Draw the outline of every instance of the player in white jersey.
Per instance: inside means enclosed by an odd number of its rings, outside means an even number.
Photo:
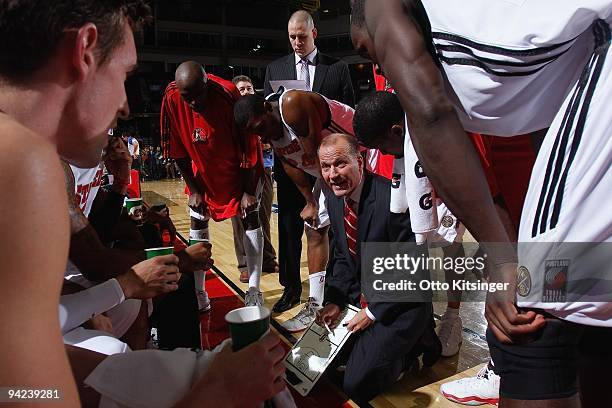
[[[473,150],[462,135],[463,129],[508,137],[550,126],[537,160],[523,212],[519,241],[564,243],[572,240],[608,242],[612,234],[612,212],[605,210],[611,160],[609,125],[612,112],[607,102],[611,92],[609,51],[612,2],[601,0],[587,0],[579,4],[548,0],[439,2],[427,0],[391,0],[384,2],[353,0],[352,29],[354,47],[380,65],[396,89],[408,116],[415,146],[427,173],[448,205],[480,242],[497,242],[505,245],[491,256],[496,261],[491,279],[514,283],[517,274],[508,240],[485,192],[486,185]],[[487,303],[488,338],[492,356],[500,373],[502,406],[569,406],[579,403],[577,391],[580,379],[582,402],[589,407],[599,397],[598,406],[611,405],[603,401],[603,369],[611,364],[610,346],[612,318],[608,302],[565,301],[552,305],[543,289],[552,284],[563,286],[564,279],[577,268],[558,262],[548,267],[533,256],[533,243],[529,252],[520,251],[519,264],[530,264],[520,269],[517,308],[513,283],[505,298],[489,296]],[[561,261],[551,245],[540,258]],[[523,298],[539,295],[540,301],[523,302]]]
[[[309,300],[297,316],[282,324],[290,331],[299,331],[305,329],[314,317],[314,312],[321,307],[324,293],[325,271],[328,260],[329,244],[328,240],[329,218],[325,205],[325,198],[321,190],[324,186],[321,179],[317,154],[317,149],[322,139],[332,133],[342,133],[353,135],[352,122],[354,110],[350,107],[339,102],[328,99],[318,93],[295,90],[281,91],[270,95],[266,100],[256,95],[243,96],[235,105],[235,119],[239,127],[260,135],[263,142],[272,144],[276,155],[282,161],[288,175],[294,182],[306,200],[306,205],[300,215],[304,221],[308,247],[308,259],[310,290]]]

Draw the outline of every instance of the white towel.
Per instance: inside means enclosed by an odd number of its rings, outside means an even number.
[[[168,408],[173,406],[184,396],[189,392],[193,385],[207,370],[216,354],[229,343],[228,339],[214,350],[197,352],[183,348],[172,351],[149,350],[137,351],[110,356],[97,366],[95,370],[83,381],[102,395],[100,403],[100,408],[122,408],[126,407],[135,408]],[[275,407],[291,408],[296,407],[290,392],[286,389],[274,398]]]
[[[405,123],[406,133],[404,143],[404,148],[405,188],[412,229],[416,236],[417,245],[425,242],[427,233],[437,229],[439,225],[435,203],[434,190],[421,165],[411,141],[407,119],[406,117]]]
[[[390,202],[390,212],[400,214],[405,213],[408,209],[408,202],[406,190],[405,173],[405,168],[404,157],[400,158],[395,158],[393,166]]]

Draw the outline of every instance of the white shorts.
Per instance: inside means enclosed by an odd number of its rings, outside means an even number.
[[[326,206],[326,197],[322,190],[328,188],[322,180],[321,178],[317,178],[313,188],[313,195],[318,204],[318,223],[316,227],[314,227],[308,223],[304,222],[305,226],[316,230],[324,228],[330,226],[330,221],[328,212]]]
[[[531,290],[517,298],[519,306],[543,309],[558,317],[578,323],[599,326],[612,326],[612,303],[588,302],[588,293],[582,296],[586,301],[559,303],[542,302],[546,263],[564,258],[562,246],[550,246],[548,253],[538,250],[538,245],[533,243],[612,242],[612,208],[610,201],[612,182],[612,99],[612,54],[610,46],[611,31],[609,24],[600,20],[594,26],[595,40],[598,47],[582,71],[581,80],[573,87],[551,126],[543,142],[534,166],[523,210],[519,232],[519,262],[524,276],[528,270]],[[568,269],[567,282],[594,278],[580,273],[587,270],[574,261]]]

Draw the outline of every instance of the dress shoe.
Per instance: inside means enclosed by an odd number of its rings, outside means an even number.
[[[248,283],[249,281],[249,276],[247,271],[243,271],[241,272],[240,273],[240,277],[239,279],[241,283]]]
[[[275,262],[273,262],[266,265],[262,268],[263,273],[279,273],[279,265]]]
[[[299,304],[300,300],[300,294],[294,294],[293,291],[289,291],[285,290],[281,297],[273,307],[273,312],[277,313],[281,313],[290,309]]]

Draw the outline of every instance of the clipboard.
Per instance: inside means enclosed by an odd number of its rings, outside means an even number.
[[[278,88],[282,87],[286,90],[307,90],[306,82],[303,80],[271,80],[270,85],[274,93],[278,92]]]
[[[286,380],[301,396],[307,396],[351,335],[344,324],[352,319],[360,309],[349,304],[341,313],[336,327],[332,330],[333,334],[329,334],[326,328],[320,326],[313,321],[293,347],[285,358],[286,372]]]

